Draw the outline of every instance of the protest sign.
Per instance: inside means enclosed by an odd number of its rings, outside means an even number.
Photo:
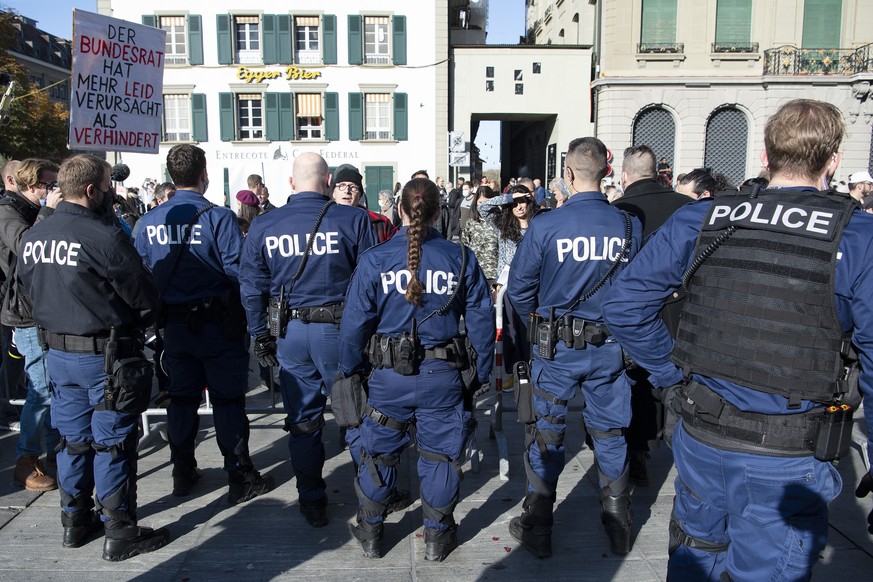
[[[166,31],[77,9],[73,11],[74,37],[71,104],[69,141],[70,149],[152,153],[157,153],[161,139],[164,54]]]

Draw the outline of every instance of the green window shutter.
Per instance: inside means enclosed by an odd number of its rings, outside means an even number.
[[[197,142],[208,142],[206,99],[206,94],[191,94],[192,106],[192,126],[193,140]]]
[[[401,141],[408,140],[408,98],[406,93],[394,93],[394,139]]]
[[[234,108],[234,95],[231,93],[219,93],[219,108],[220,130],[220,137],[221,141],[232,141],[236,138]]]
[[[338,93],[334,92],[328,92],[324,94],[325,110],[324,122],[325,126],[325,138],[329,141],[339,141],[339,126]]]
[[[367,207],[371,208],[371,197],[375,195],[377,205],[378,203],[378,195],[380,183],[381,170],[381,166],[369,166],[365,168],[365,190],[367,201]]]
[[[223,65],[232,64],[233,57],[232,52],[231,25],[230,16],[226,14],[218,14],[216,17],[218,63]]]
[[[406,26],[406,16],[394,16],[392,26],[393,34],[392,38],[393,58],[394,65],[407,65]]]
[[[202,20],[200,15],[188,15],[188,22],[189,63],[192,65],[204,65],[202,33]]]
[[[157,19],[156,15],[142,15],[141,20],[143,25],[157,28]]]
[[[223,170],[223,187],[225,199],[224,206],[228,208],[231,208],[230,201],[229,176],[229,169],[225,167]]]
[[[363,93],[348,93],[349,113],[349,141],[359,141],[363,139],[364,122],[363,113]]]
[[[279,64],[293,64],[293,59],[292,50],[293,44],[293,40],[291,22],[291,15],[287,14],[277,15],[277,55]]]
[[[284,93],[279,93],[279,137],[280,141],[290,141],[294,139],[296,120],[294,115],[293,104],[294,101],[292,93],[286,92]]]
[[[378,192],[381,190],[389,190],[393,192],[394,184],[394,174],[393,167],[389,166],[382,166],[380,170],[380,184],[378,189],[374,193],[373,201],[375,208],[379,208],[378,203]]]
[[[265,121],[266,139],[270,141],[278,141],[280,138],[280,118],[278,93],[273,93],[267,92],[264,96]]]
[[[363,46],[362,23],[362,17],[359,15],[348,15],[348,61],[350,65],[359,65],[363,63]]]
[[[643,0],[642,11],[642,17],[641,44],[671,44],[676,42],[677,0]]]
[[[322,15],[322,32],[323,64],[337,64],[337,44],[336,15]]]
[[[262,51],[264,64],[278,64],[278,53],[276,23],[276,15],[268,14],[262,14],[263,42],[263,47]]]
[[[716,31],[715,42],[721,44],[746,44],[750,42],[751,36],[751,21],[752,11],[751,0],[717,0]]]
[[[817,49],[833,49],[840,48],[841,28],[841,18],[842,0],[805,0],[804,5],[802,48]]]

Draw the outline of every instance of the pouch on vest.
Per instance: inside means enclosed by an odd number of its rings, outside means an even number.
[[[129,414],[138,415],[144,412],[148,407],[151,397],[154,369],[152,363],[141,353],[132,357],[118,360],[114,363],[112,374],[107,379],[104,391],[106,409]]]
[[[514,372],[516,382],[515,397],[519,422],[525,424],[531,424],[536,422],[536,415],[534,407],[534,399],[533,386],[530,379],[530,373],[528,363],[525,361],[515,363]]]
[[[331,408],[338,426],[345,428],[355,428],[361,425],[361,420],[367,397],[363,382],[359,373],[346,378],[339,378],[334,382],[331,393]]]

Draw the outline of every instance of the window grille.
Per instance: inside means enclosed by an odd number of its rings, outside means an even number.
[[[736,185],[746,178],[746,164],[749,128],[746,116],[738,109],[731,107],[717,109],[711,116],[707,124],[705,150],[704,165],[711,168],[715,172],[723,173]]]

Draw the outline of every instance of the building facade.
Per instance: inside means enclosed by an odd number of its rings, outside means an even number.
[[[46,89],[47,95],[53,100],[68,106],[70,93],[70,77],[72,62],[71,41],[48,33],[37,27],[38,21],[16,14],[14,23],[18,36],[8,53],[20,63],[27,71],[30,82],[37,87]]]
[[[370,207],[376,207],[377,193],[407,180],[413,172],[425,168],[432,176],[446,175],[448,82],[449,0],[415,3],[398,0],[362,0],[351,3],[326,3],[315,0],[300,0],[291,4],[278,0],[266,0],[250,8],[224,0],[152,0],[136,3],[114,0],[97,0],[99,13],[160,28],[167,32],[163,94],[163,132],[159,155],[125,153],[121,159],[131,167],[130,184],[149,178],[164,181],[166,152],[177,143],[195,143],[206,151],[211,184],[215,184],[206,195],[211,201],[236,207],[235,192],[245,188],[248,174],[260,174],[269,188],[273,204],[282,205],[292,192],[289,181],[293,159],[304,152],[319,152],[332,168],[348,162],[361,170]]]
[[[619,169],[624,147],[644,143],[652,146],[658,157],[666,157],[676,173],[707,165],[736,181],[759,174],[765,120],[786,100],[803,97],[830,101],[844,112],[848,130],[843,145],[844,156],[837,179],[873,165],[871,154],[873,102],[869,87],[873,81],[873,2],[856,0],[534,0],[527,0],[529,39],[532,33],[537,44],[561,44],[560,30],[567,34],[565,15],[577,15],[582,27],[590,30],[594,53],[592,91],[596,134],[617,155],[613,165]],[[545,13],[551,9],[551,26],[547,26]]]

